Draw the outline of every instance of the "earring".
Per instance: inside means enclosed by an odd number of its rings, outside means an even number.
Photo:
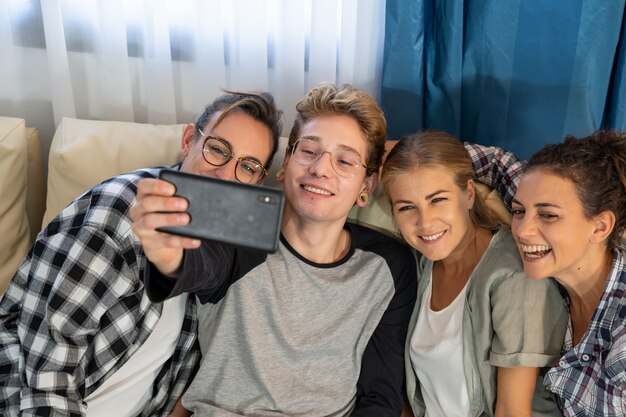
[[[359,194],[358,198],[359,200],[363,205],[363,206],[367,205],[369,201],[369,196],[367,192],[363,191]]]
[[[276,173],[275,178],[278,180],[282,180],[284,176],[285,172],[285,168],[283,167],[281,167],[279,171]]]

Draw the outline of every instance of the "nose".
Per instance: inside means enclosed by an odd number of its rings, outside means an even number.
[[[415,225],[420,229],[425,230],[429,230],[429,225],[432,219],[432,215],[428,209],[422,208],[414,211],[415,221]]]
[[[536,229],[535,225],[531,217],[527,216],[513,216],[511,227],[512,233],[516,236],[520,238],[525,238],[529,237],[533,235]]]
[[[221,166],[216,168],[214,172],[216,178],[232,181],[236,181],[236,169],[237,161],[232,157],[227,163]]]
[[[328,152],[323,152],[319,159],[310,165],[309,171],[314,175],[320,177],[328,177],[331,172],[333,172],[332,161],[332,155]]]

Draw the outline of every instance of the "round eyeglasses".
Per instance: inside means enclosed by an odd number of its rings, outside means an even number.
[[[297,140],[294,144],[291,153],[293,158],[298,162],[304,165],[310,165],[316,162],[322,157],[324,153],[328,153],[331,158],[331,165],[333,169],[338,175],[347,178],[355,177],[361,168],[367,169],[367,166],[362,163],[359,154],[353,150],[345,149],[336,150],[335,152],[324,151],[322,145],[315,140],[302,138]]]
[[[246,183],[253,183],[258,182],[266,176],[268,172],[259,161],[248,157],[238,158],[233,155],[231,146],[226,140],[205,134],[200,128],[197,128],[201,136],[205,138],[203,143],[202,154],[205,161],[214,166],[222,166],[226,164],[232,159],[236,160],[235,177],[239,182]]]

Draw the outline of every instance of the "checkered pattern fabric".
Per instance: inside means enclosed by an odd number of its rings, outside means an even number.
[[[569,324],[564,345],[564,354],[557,365],[546,374],[544,382],[547,388],[558,396],[563,415],[567,417],[598,416],[614,417],[626,415],[626,278],[625,253],[616,251],[608,281],[603,294],[588,329],[577,346],[573,346],[571,321]],[[566,292],[562,291],[567,305],[569,301]]]
[[[506,206],[510,209],[513,198],[522,175],[526,167],[526,161],[519,160],[516,155],[503,149],[497,147],[474,144],[465,142],[464,145],[470,156],[477,177],[479,181],[495,189],[501,197]]]
[[[150,335],[161,314],[161,305],[150,303],[144,291],[143,276],[147,261],[138,240],[132,233],[128,210],[135,200],[136,184],[140,179],[158,176],[159,168],[137,171],[107,180],[81,196],[59,214],[39,235],[32,249],[16,273],[0,303],[0,415],[80,416],[85,414],[86,408],[83,399],[99,387],[106,378],[118,370]],[[175,353],[162,367],[153,387],[152,399],[141,415],[150,416],[167,415],[187,385],[199,362],[199,352],[196,339],[197,325],[194,302],[189,300]]]

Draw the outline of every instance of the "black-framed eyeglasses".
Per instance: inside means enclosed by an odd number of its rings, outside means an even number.
[[[214,166],[222,166],[226,164],[232,159],[236,160],[235,177],[239,182],[246,183],[255,183],[260,181],[266,176],[268,172],[259,161],[249,157],[239,158],[234,156],[231,146],[228,142],[223,139],[205,134],[198,126],[197,131],[200,133],[201,137],[205,138],[203,143],[202,154],[206,162]]]
[[[362,163],[359,154],[353,150],[345,149],[337,150],[333,152],[325,151],[320,143],[312,139],[300,138],[294,144],[291,153],[293,158],[298,162],[304,165],[310,165],[318,161],[324,153],[328,153],[331,158],[331,165],[336,173],[340,176],[347,178],[356,176],[361,167],[367,169],[367,166]]]

